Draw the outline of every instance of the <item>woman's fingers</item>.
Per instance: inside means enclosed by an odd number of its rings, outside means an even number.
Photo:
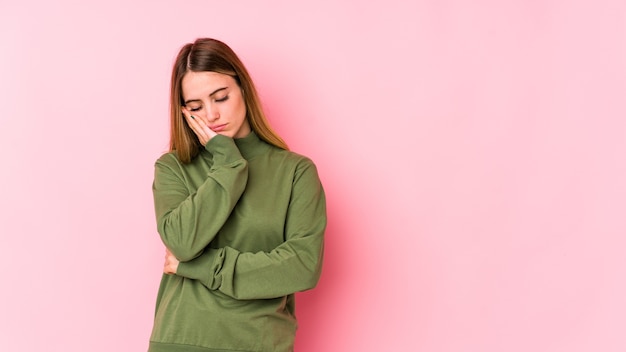
[[[217,133],[210,129],[204,121],[196,116],[192,115],[190,111],[183,107],[182,110],[184,116],[188,124],[192,129],[198,137],[202,145],[206,145],[209,140],[217,134]]]
[[[176,274],[179,262],[175,256],[166,248],[165,262],[163,271],[167,274]]]
[[[209,137],[206,133],[202,125],[206,126],[201,120],[195,117],[185,108],[183,107],[182,112],[187,122],[187,123],[197,136],[202,145],[206,145],[209,139]]]

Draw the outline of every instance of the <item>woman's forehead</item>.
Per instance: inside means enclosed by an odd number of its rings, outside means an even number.
[[[195,95],[203,96],[207,96],[218,89],[231,87],[235,82],[234,78],[228,75],[210,71],[196,72],[190,71],[184,76],[181,83],[183,94],[186,100],[192,98],[196,98]],[[194,95],[189,97],[185,95]]]

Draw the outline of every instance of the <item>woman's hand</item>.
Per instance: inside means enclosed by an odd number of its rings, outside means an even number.
[[[165,262],[164,266],[164,270],[163,270],[165,274],[176,274],[179,263],[178,259],[171,253],[169,249],[166,248]]]
[[[197,136],[202,145],[205,146],[211,138],[212,138],[218,134],[210,129],[204,120],[203,120],[197,116],[192,115],[184,106],[182,112],[188,124]]]

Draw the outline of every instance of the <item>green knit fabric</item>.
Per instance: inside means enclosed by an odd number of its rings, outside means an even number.
[[[294,293],[313,288],[320,277],[326,216],[325,196],[315,166],[311,160],[295,153],[276,148],[262,141],[253,131],[246,138],[234,139],[219,135],[210,140],[201,154],[189,164],[182,164],[173,153],[164,154],[156,163],[153,189],[158,231],[163,242],[180,261],[176,275],[163,275],[157,298],[155,320],[149,347],[150,352],[173,351],[190,352],[213,351],[292,351],[296,328]]]

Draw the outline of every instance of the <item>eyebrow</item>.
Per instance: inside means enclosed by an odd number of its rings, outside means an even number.
[[[227,89],[229,87],[222,87],[217,89],[211,93],[209,94],[209,98],[210,97],[223,90]],[[199,99],[192,99],[184,102],[185,104],[186,105],[192,102],[198,102],[201,100]]]

